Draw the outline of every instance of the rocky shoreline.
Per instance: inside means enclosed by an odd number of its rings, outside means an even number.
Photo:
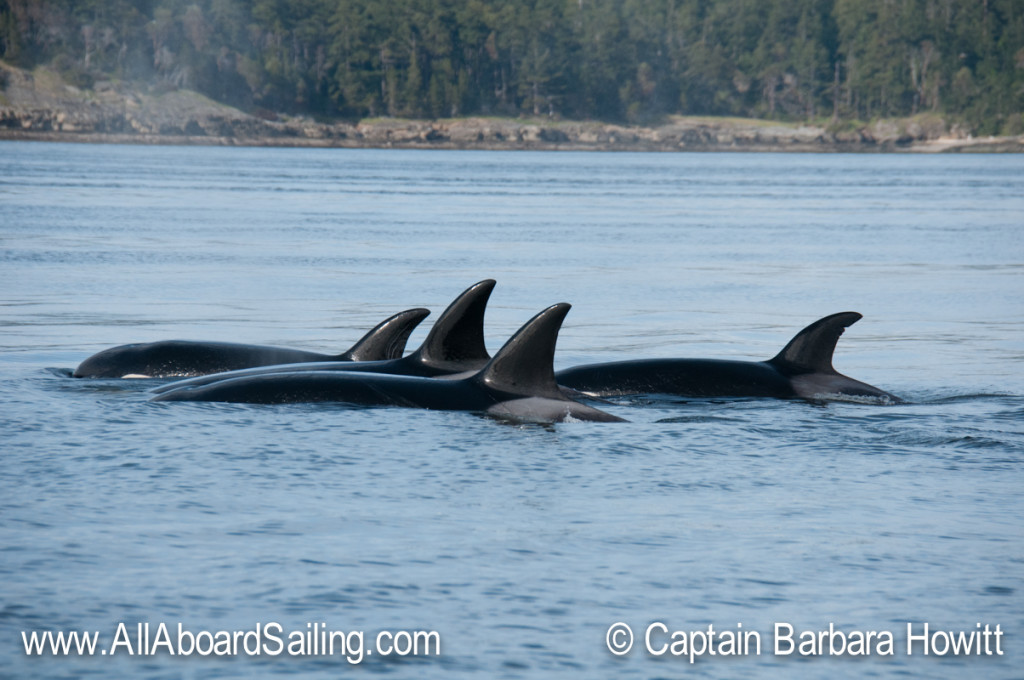
[[[40,68],[30,72],[0,63],[0,139],[100,143],[168,144],[364,148],[530,150],[876,152],[1024,152],[1024,137],[975,138],[933,115],[899,120],[885,120],[841,131],[815,125],[728,118],[673,117],[655,126],[627,126],[597,122],[486,118],[431,120],[374,119],[353,123],[343,122],[321,123],[308,118],[251,115],[188,90],[144,91],[109,82],[98,82],[92,90],[80,90],[65,83],[55,72]]]

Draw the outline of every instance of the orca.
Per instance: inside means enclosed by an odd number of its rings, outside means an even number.
[[[402,356],[409,336],[416,327],[431,312],[423,308],[414,308],[394,315],[377,325],[348,350],[338,355],[332,355],[287,348],[236,343],[174,340],[124,345],[107,349],[91,356],[81,363],[71,375],[77,378],[160,378],[197,376],[258,366],[320,361],[343,363],[394,359]]]
[[[484,341],[483,323],[487,302],[496,282],[490,278],[475,284],[458,296],[438,318],[421,346],[407,356],[394,359],[354,363],[318,362],[260,367],[202,376],[163,385],[153,389],[153,393],[161,393],[183,386],[197,386],[228,378],[300,371],[353,371],[429,377],[470,374],[480,370],[490,359]]]
[[[857,312],[843,312],[825,317],[811,324],[797,334],[778,355],[768,361],[746,361],[678,358],[636,360],[576,366],[556,372],[557,383],[576,393],[592,397],[608,397],[643,394],[662,394],[698,398],[721,397],[765,397],[816,401],[858,401],[887,404],[902,403],[902,399],[888,392],[838,373],[832,366],[832,357],[838,340],[846,328],[863,317]]]
[[[184,386],[156,395],[152,401],[203,401],[268,404],[322,402],[339,402],[352,405],[409,407],[425,409],[480,412],[497,418],[544,422],[588,421],[621,423],[621,418],[567,398],[555,380],[553,362],[558,331],[570,307],[569,303],[559,303],[544,310],[520,328],[483,368],[469,377],[445,380],[428,377],[340,371],[303,371],[230,378],[199,386]]]

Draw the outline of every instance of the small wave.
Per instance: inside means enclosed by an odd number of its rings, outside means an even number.
[[[991,399],[1001,399],[1018,397],[1022,396],[1009,393],[968,393],[970,394],[944,396],[926,399],[916,402],[920,404],[949,404]]]
[[[809,399],[814,402],[835,402],[850,403],[872,405],[894,405],[906,402],[897,401],[886,395],[855,395],[839,393],[815,393]]]
[[[734,418],[715,416],[695,415],[697,416],[681,416],[664,418],[656,420],[655,422],[661,424],[684,423],[698,423],[721,422],[738,422],[738,419]]]
[[[142,381],[115,379],[110,378],[104,379],[89,379],[75,378],[72,369],[49,367],[42,370],[59,379],[60,382],[47,382],[45,386],[48,389],[57,390],[62,392],[69,391],[85,393],[139,393],[148,383]]]
[[[890,442],[899,446],[918,447],[930,450],[945,450],[954,449],[959,451],[970,450],[1013,450],[1014,443],[996,432],[982,433],[949,434],[927,430],[907,430],[898,432],[892,432],[887,436]],[[1007,460],[1000,462],[1016,463],[1017,461]]]

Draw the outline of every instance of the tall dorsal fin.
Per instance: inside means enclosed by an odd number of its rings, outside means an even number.
[[[430,310],[423,308],[414,308],[394,315],[383,321],[366,334],[348,350],[337,357],[341,361],[371,361],[397,359],[402,357],[409,336],[424,318],[430,314]]]
[[[492,389],[508,393],[534,397],[543,397],[563,400],[565,399],[555,379],[553,362],[557,337],[563,321],[571,306],[567,303],[559,303],[546,309],[534,317],[516,332],[477,375],[476,379]]]
[[[798,333],[779,354],[768,362],[779,368],[784,367],[796,372],[835,373],[832,363],[832,357],[838,340],[846,328],[862,318],[861,314],[854,312],[842,312],[825,317],[811,324]]]
[[[486,362],[490,357],[484,343],[483,321],[488,299],[496,283],[494,280],[488,279],[473,285],[456,298],[438,318],[424,342],[411,356],[416,361],[431,366],[442,367],[453,362],[463,363],[473,361]]]

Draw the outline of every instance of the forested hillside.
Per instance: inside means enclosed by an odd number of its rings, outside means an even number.
[[[97,80],[146,81],[164,87],[186,87],[248,110],[356,118],[379,116],[430,117],[525,114],[644,123],[665,114],[728,115],[795,120],[810,119],[865,120],[934,111],[968,123],[977,133],[1021,134],[1024,125],[1024,1],[1013,0],[252,0],[0,0],[0,58],[23,67],[49,63],[72,82],[88,88]]]

